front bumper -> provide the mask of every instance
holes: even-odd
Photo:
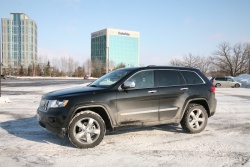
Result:
[[[60,114],[62,112],[58,111],[50,112],[45,112],[38,109],[37,110],[37,120],[40,126],[52,132],[57,134],[61,137],[64,137],[67,131],[67,130],[64,126],[65,120],[66,118],[67,117]]]

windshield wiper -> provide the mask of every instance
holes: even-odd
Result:
[[[95,85],[89,85],[89,87],[98,87]]]

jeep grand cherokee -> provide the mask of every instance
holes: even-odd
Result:
[[[48,130],[58,134],[62,137],[68,136],[72,144],[80,148],[89,148],[97,146],[103,140],[106,130],[116,130],[117,128],[135,125],[156,125],[170,123],[180,123],[183,129],[190,133],[200,133],[206,126],[208,118],[214,115],[216,107],[215,88],[211,82],[197,69],[184,67],[167,67],[149,66],[147,67],[123,68],[111,72],[107,74],[85,87],[74,88],[55,91],[45,94],[42,98],[37,113],[38,121],[40,125]]]

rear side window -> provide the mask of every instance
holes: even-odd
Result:
[[[204,83],[202,79],[194,72],[190,71],[182,71],[182,73],[187,84],[203,84]]]
[[[183,83],[183,81],[180,75],[179,71],[169,70],[159,70],[158,69],[157,74],[158,85],[163,87],[166,86],[171,86],[182,85]]]
[[[216,78],[217,81],[226,81],[226,78]]]

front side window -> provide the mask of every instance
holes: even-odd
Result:
[[[135,89],[151,88],[155,86],[154,83],[154,71],[152,70],[148,71],[142,71],[137,73],[127,80],[135,82]]]
[[[204,83],[202,79],[194,72],[190,71],[183,71],[180,73],[182,73],[187,84],[192,84],[190,85],[195,84],[202,84]]]
[[[157,71],[157,76],[158,84],[160,87],[169,86],[173,86],[182,85],[183,83],[183,81],[178,71],[170,70],[161,70]]]

